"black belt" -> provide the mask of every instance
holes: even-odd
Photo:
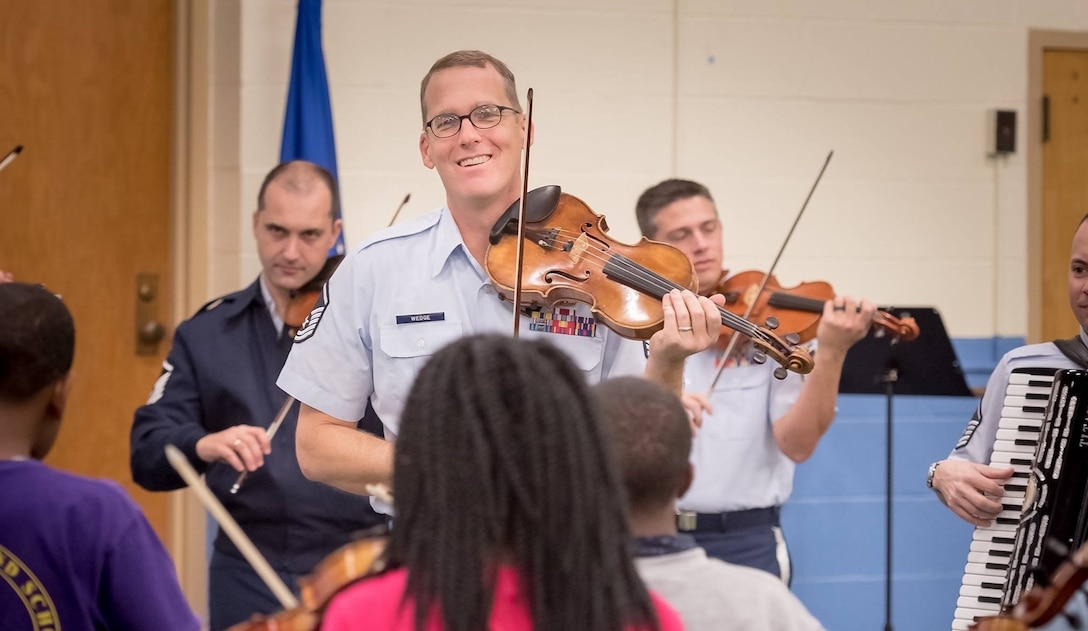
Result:
[[[677,515],[677,529],[682,532],[708,531],[713,532],[723,532],[731,530],[763,526],[780,526],[780,506],[715,513],[698,513],[680,510]]]

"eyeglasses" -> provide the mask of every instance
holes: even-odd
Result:
[[[466,115],[440,114],[428,121],[425,126],[431,130],[435,137],[442,138],[454,136],[460,131],[463,120],[468,119],[478,129],[487,129],[497,126],[501,121],[503,112],[508,111],[516,113],[521,113],[514,108],[491,104],[485,104],[477,107]]]

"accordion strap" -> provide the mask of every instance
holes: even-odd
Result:
[[[1088,369],[1088,349],[1079,335],[1072,338],[1056,340],[1052,341],[1055,345],[1063,354],[1082,368]]]

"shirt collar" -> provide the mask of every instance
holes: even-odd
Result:
[[[282,335],[284,328],[284,322],[282,318],[278,313],[277,306],[262,273],[258,280],[260,288],[260,293],[263,299],[264,304],[271,317],[273,325],[276,331],[278,336]]]
[[[443,207],[440,213],[435,235],[434,248],[430,259],[432,278],[438,276],[452,257],[459,251],[482,276],[486,281],[487,275],[476,260],[472,257],[464,243],[462,236],[452,215],[447,207]]]
[[[697,547],[695,539],[690,535],[679,533],[642,537],[636,537],[632,539],[631,548],[634,557],[644,557],[659,556],[681,552]]]

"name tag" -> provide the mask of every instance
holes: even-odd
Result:
[[[438,312],[434,313],[396,315],[396,324],[408,324],[421,322],[444,321],[445,317],[444,312]]]

